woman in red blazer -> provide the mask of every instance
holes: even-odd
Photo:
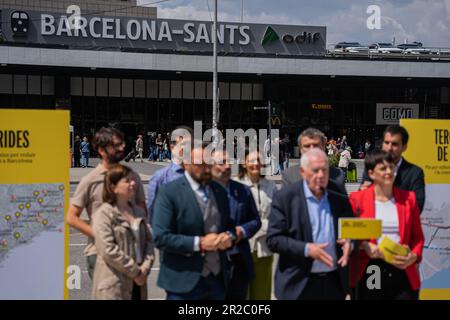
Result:
[[[385,262],[383,255],[377,245],[379,240],[361,241],[359,248],[353,255],[351,268],[352,276],[352,284],[354,288],[356,275],[358,279],[359,299],[399,299],[414,300],[419,298],[420,280],[418,266],[421,260],[424,243],[424,238],[421,226],[419,209],[414,192],[398,189],[393,186],[396,166],[391,155],[383,151],[377,151],[367,155],[365,163],[369,176],[373,181],[372,186],[367,189],[352,193],[349,198],[355,215],[361,218],[376,218],[382,220],[382,233],[398,243],[410,249],[408,256],[396,256],[392,265]],[[380,285],[378,290],[377,280],[373,278],[375,268],[366,269],[373,265],[378,266],[381,272]]]

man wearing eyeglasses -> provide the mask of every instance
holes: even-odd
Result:
[[[120,162],[124,157],[125,146],[123,133],[116,129],[112,128],[101,128],[96,134],[93,140],[93,147],[100,156],[101,161],[97,167],[88,174],[82,178],[72,198],[67,215],[67,223],[72,227],[78,230],[82,233],[88,236],[88,243],[84,251],[87,261],[87,267],[89,275],[92,279],[97,253],[94,243],[94,235],[90,221],[92,221],[92,215],[103,203],[103,190],[105,174],[111,166]],[[133,177],[136,183],[136,193],[133,201],[146,212],[145,197],[144,189],[140,177],[136,172],[132,171]],[[84,209],[86,209],[89,219],[88,223],[80,218]]]

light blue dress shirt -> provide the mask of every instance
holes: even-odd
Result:
[[[313,243],[329,243],[325,250],[332,258],[335,265],[331,268],[317,260],[314,260],[311,271],[313,273],[331,272],[337,269],[336,243],[333,218],[331,212],[327,193],[326,191],[319,201],[312,193],[304,179],[303,182],[303,187],[306,200],[309,217],[312,229]],[[308,256],[308,244],[305,248],[305,256]]]

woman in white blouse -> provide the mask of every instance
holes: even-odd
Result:
[[[271,209],[271,204],[273,195],[276,190],[276,184],[266,179],[262,176],[261,155],[256,151],[250,153],[246,152],[245,164],[240,165],[239,170],[238,181],[246,185],[250,188],[259,212],[261,219],[262,225],[260,229],[250,240],[250,246],[253,258],[255,271],[255,277],[251,282],[249,288],[249,294],[248,298],[251,300],[270,300],[271,296],[273,253],[269,249],[266,243],[266,237],[268,225],[268,220]]]
[[[357,218],[373,218],[382,220],[382,234],[406,248],[408,253],[404,256],[394,255],[393,260],[388,263],[379,247],[379,239],[374,239],[362,241],[358,251],[355,250],[352,261],[353,279],[353,285],[358,277],[359,298],[366,300],[415,300],[419,298],[420,280],[418,265],[421,261],[424,244],[424,237],[421,225],[419,208],[413,191],[402,190],[394,187],[395,175],[395,165],[392,155],[384,151],[376,151],[366,155],[365,164],[369,177],[374,181],[370,188],[350,194],[350,202]],[[381,287],[375,290],[370,290],[367,285],[368,278],[372,275],[374,266],[379,268],[381,277],[380,281]]]

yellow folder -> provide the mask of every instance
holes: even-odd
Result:
[[[377,219],[355,218],[339,218],[339,238],[344,239],[359,240],[363,240],[376,239],[382,236],[382,224],[381,220]]]
[[[397,243],[387,236],[383,236],[383,237],[379,244],[378,245],[379,248],[382,252],[385,258],[385,261],[391,264],[393,263],[393,256],[395,255],[402,256],[407,256],[410,250],[407,248]]]

